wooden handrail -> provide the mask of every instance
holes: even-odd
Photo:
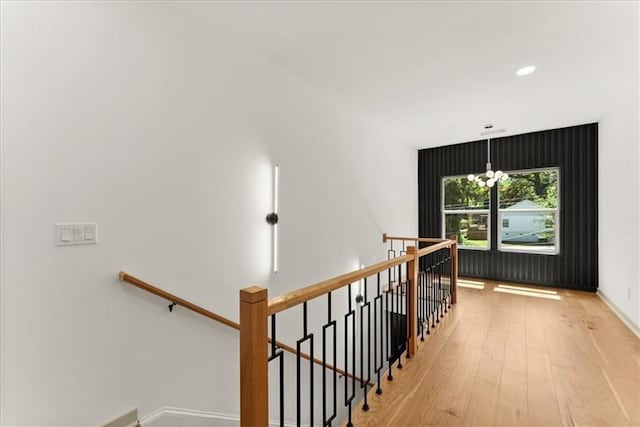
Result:
[[[383,233],[383,244],[390,240],[411,241],[418,242],[431,243],[435,243],[446,242],[450,241],[449,239],[433,238],[410,237],[389,236],[385,233]]]
[[[210,319],[218,322],[237,330],[240,330],[240,325],[233,321],[188,301],[145,282],[122,271],[119,274],[119,280],[130,284],[167,300],[204,316]]]
[[[349,284],[354,283],[364,278],[407,262],[414,256],[404,255],[402,256],[383,261],[360,270],[356,270],[306,287],[289,292],[269,300],[268,315],[275,314],[330,292],[341,288]]]
[[[451,240],[442,240],[438,243],[430,246],[428,246],[417,251],[418,258],[428,254],[438,251],[438,250],[451,247],[453,243]]]
[[[119,274],[119,280],[132,285],[169,301],[183,307],[195,312],[212,320],[216,321],[239,331],[241,326],[232,320],[212,312],[189,301],[161,289],[148,283],[125,272],[121,271]],[[280,341],[276,341],[276,346],[294,355],[298,355],[296,349]],[[346,376],[360,382],[363,381],[358,377],[350,374],[339,368],[336,368],[336,372],[342,376]],[[314,363],[321,366],[323,365],[323,361],[317,358],[313,358]],[[301,357],[307,360],[311,360],[309,355],[305,353],[301,353]],[[327,369],[333,369],[333,365],[326,364]],[[268,343],[272,342],[271,338],[268,338]],[[371,382],[369,385],[373,385]]]
[[[268,309],[268,315],[275,314],[305,302],[363,279],[396,266],[410,261],[414,259],[414,255],[407,254],[374,264],[365,268],[357,270],[299,289],[284,294],[269,300]],[[421,249],[417,253],[418,258],[437,251],[441,249],[450,247],[453,243],[451,240],[443,239],[437,239],[438,243]]]

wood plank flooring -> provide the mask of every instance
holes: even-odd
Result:
[[[640,341],[595,294],[473,279],[461,280],[457,305],[424,342],[419,342],[419,352],[399,370],[394,368],[394,382],[383,381],[383,395],[370,394],[368,412],[354,410],[354,425],[415,426],[439,425],[566,426],[640,426]]]

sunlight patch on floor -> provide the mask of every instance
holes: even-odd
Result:
[[[498,285],[492,289],[496,292],[506,293],[516,295],[535,297],[539,298],[555,300],[561,300],[561,297],[555,291],[521,287],[516,286],[504,285]]]
[[[557,292],[552,290],[548,290],[532,288],[528,287],[523,287],[508,285],[504,285],[500,284],[496,287],[502,288],[516,290],[531,292],[548,294],[553,295],[557,295]]]
[[[465,288],[477,289],[482,290],[486,287],[484,282],[468,280],[463,280],[459,279],[457,283],[457,286]]]

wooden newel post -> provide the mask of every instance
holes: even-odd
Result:
[[[267,323],[268,311],[268,290],[254,286],[240,290],[240,423],[242,427],[253,426],[268,426],[268,358],[267,354],[268,340],[268,330]]]
[[[408,308],[407,313],[407,328],[409,336],[408,347],[409,345],[409,355],[415,355],[417,350],[417,310],[418,288],[417,284],[418,276],[418,249],[414,246],[408,246],[406,250],[407,255],[412,255],[413,257],[408,263],[408,274],[407,278],[408,292],[407,297],[408,299],[407,304]]]
[[[452,234],[451,236],[452,244],[450,248],[451,254],[451,303],[456,305],[457,301],[457,293],[458,271],[458,255],[457,234]]]

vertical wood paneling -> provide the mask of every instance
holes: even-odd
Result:
[[[494,169],[513,170],[552,167],[560,167],[560,255],[523,254],[497,251],[497,210],[493,209],[491,215],[492,251],[460,250],[459,275],[509,281],[514,281],[583,290],[595,291],[598,285],[597,208],[597,123],[492,139],[492,164]],[[420,150],[418,161],[419,203],[419,228],[421,236],[441,236],[441,179],[445,176],[484,172],[486,159],[486,141],[482,140],[456,145]],[[497,191],[494,187],[491,198],[492,206],[497,206]]]

